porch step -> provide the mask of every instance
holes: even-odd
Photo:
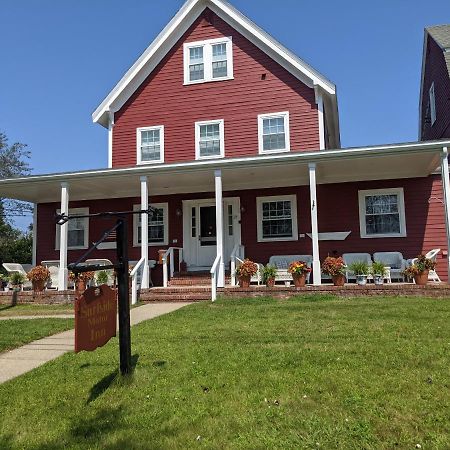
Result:
[[[175,273],[168,283],[170,287],[175,286],[211,286],[211,276],[209,272],[187,272],[182,274],[178,273]],[[226,284],[230,284],[230,276],[226,275],[225,280]]]
[[[207,286],[180,285],[178,286],[170,286],[166,288],[158,287],[142,290],[140,294],[140,301],[146,302],[159,301],[202,301],[211,299],[211,288]]]

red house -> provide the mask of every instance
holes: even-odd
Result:
[[[311,283],[321,284],[320,262],[330,253],[396,251],[410,258],[434,248],[441,248],[437,270],[443,280],[447,280],[449,227],[447,201],[450,193],[447,157],[448,140],[341,149],[336,89],[332,83],[223,0],[188,0],[93,113],[93,121],[109,131],[109,165],[107,169],[34,176],[0,181],[0,196],[35,202],[35,261],[60,260],[59,289],[67,289],[67,262],[74,262],[100,235],[109,222],[83,218],[60,227],[55,225],[55,212],[87,213],[155,208],[156,214],[130,217],[129,255],[133,260],[158,260],[158,250],[166,250],[176,258],[180,251],[189,271],[214,269],[220,286],[224,284],[224,272],[236,254],[265,264],[272,255],[311,255],[313,272]],[[114,259],[114,242],[105,242],[91,257]],[[148,287],[148,275],[145,269],[141,286]]]

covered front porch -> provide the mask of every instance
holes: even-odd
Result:
[[[107,221],[90,220],[84,228],[70,230],[67,223],[56,232],[54,212],[87,210],[91,213],[107,211],[145,210],[151,204],[158,212],[156,217],[134,215],[129,224],[129,258],[142,264],[141,288],[150,287],[149,260],[160,262],[151,277],[158,282],[157,272],[161,271],[160,284],[167,287],[172,274],[179,270],[183,260],[189,271],[211,271],[213,285],[219,288],[225,286],[225,270],[230,267],[235,253],[266,265],[272,255],[312,255],[312,284],[319,287],[322,283],[320,264],[326,255],[354,252],[399,251],[408,259],[437,246],[442,247],[442,260],[438,265],[442,278],[447,279],[449,222],[447,203],[449,196],[447,149],[449,141],[432,142],[270,155],[253,158],[235,158],[187,163],[141,166],[124,169],[109,169],[75,173],[44,175],[0,181],[0,195],[36,203],[34,219],[34,263],[50,259],[59,261],[58,290],[67,290],[67,264],[76,260],[107,226]],[[405,203],[407,228],[403,234],[371,238],[362,234],[358,201],[359,192],[402,189]],[[92,257],[114,260],[114,242],[106,242]],[[441,223],[428,232],[430,217],[439,217]],[[265,214],[265,209],[273,208],[280,218]],[[81,240],[70,246],[75,235]]]

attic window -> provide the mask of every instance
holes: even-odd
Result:
[[[429,97],[430,111],[431,125],[433,125],[436,120],[436,114],[435,95],[435,90],[434,83],[433,81],[429,90]]]
[[[184,44],[184,84],[193,84],[214,81],[233,79],[232,39],[230,36],[226,38],[221,38]]]

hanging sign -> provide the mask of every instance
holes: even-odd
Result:
[[[86,351],[92,351],[106,344],[112,337],[116,336],[117,308],[116,292],[106,285],[102,285],[97,287],[92,287],[88,289],[75,300],[75,352]]]

